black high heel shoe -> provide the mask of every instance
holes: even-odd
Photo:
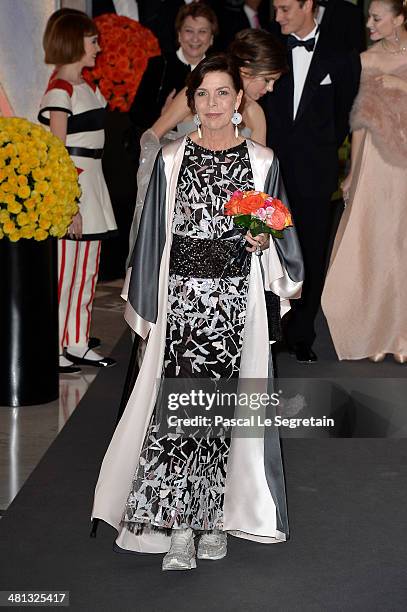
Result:
[[[98,520],[97,518],[92,520],[92,527],[90,533],[90,538],[96,538],[98,526],[99,524],[99,518]]]

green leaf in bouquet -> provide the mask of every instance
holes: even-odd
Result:
[[[270,228],[269,227],[270,232],[275,238],[279,238],[279,239],[283,238],[283,232],[282,230],[278,230]]]
[[[283,238],[283,231],[271,228],[259,219],[254,218],[249,214],[245,215],[238,215],[234,216],[234,224],[240,227],[247,228],[251,233],[254,238],[261,233],[270,234],[279,239]]]
[[[254,237],[261,233],[269,233],[269,229],[267,225],[260,220],[258,219],[252,219],[250,226],[250,231],[253,237]]]
[[[242,215],[244,214],[241,215],[236,215],[234,218],[234,222],[237,226],[244,227],[248,229],[251,227],[252,218],[250,214]]]
[[[270,227],[260,220],[254,219],[251,224],[250,229],[251,233],[254,237],[261,233],[274,235],[275,238],[283,238],[283,231],[274,229]]]

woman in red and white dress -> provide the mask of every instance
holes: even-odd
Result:
[[[113,359],[102,356],[89,347],[89,336],[92,308],[99,267],[101,240],[110,236],[117,228],[109,195],[102,171],[102,157],[104,142],[105,100],[96,86],[91,85],[82,78],[82,70],[95,64],[96,55],[100,51],[97,28],[91,19],[84,14],[72,14],[59,15],[55,20],[51,15],[52,24],[47,30],[44,38],[45,62],[56,66],[41,103],[38,121],[49,126],[51,131],[64,142],[78,171],[82,193],[79,204],[79,211],[72,220],[67,236],[59,242],[59,277],[58,286],[59,312],[60,372],[73,373],[80,371],[79,365],[106,367],[116,364]]]

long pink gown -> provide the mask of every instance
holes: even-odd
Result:
[[[372,116],[374,123],[371,130],[366,125],[370,123],[369,91],[361,87],[360,95],[366,96],[357,102],[366,120],[365,136],[361,145],[350,191],[350,199],[342,217],[336,237],[322,298],[322,305],[339,359],[362,359],[380,352],[407,354],[407,144],[402,142],[406,131],[392,129],[386,141],[385,121],[388,117],[375,116],[377,102],[372,101]],[[407,94],[388,89],[376,90],[376,96],[385,96],[380,100],[394,115],[390,122],[399,120],[401,126],[407,111]],[[403,162],[403,155],[392,156],[392,141],[396,149],[405,147],[406,155]],[[407,81],[407,68],[393,73]],[[359,118],[353,113],[353,127],[360,128]],[[383,128],[379,139],[375,130],[376,124]],[[376,73],[366,71],[365,78],[373,79]]]

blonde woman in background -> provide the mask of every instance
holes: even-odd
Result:
[[[367,26],[374,45],[362,55],[362,76],[360,90],[351,115],[351,125],[353,132],[351,170],[342,187],[347,204],[337,233],[322,299],[322,304],[339,359],[358,359],[369,358],[375,362],[381,361],[390,353],[397,363],[407,363],[407,289],[404,281],[407,256],[407,54],[407,0],[373,0],[370,6]]]

